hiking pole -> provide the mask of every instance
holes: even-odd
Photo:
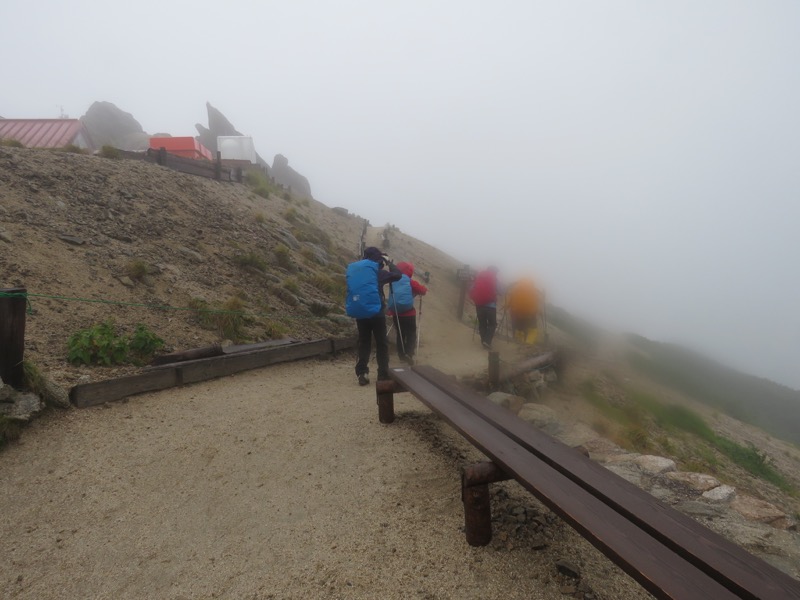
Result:
[[[415,356],[419,356],[419,350],[421,335],[422,306],[422,295],[419,298],[419,303],[418,316],[416,326],[417,332],[416,349]]]
[[[389,283],[390,289],[390,296],[393,302],[394,314],[394,321],[396,318],[397,324],[397,335],[400,340],[401,349],[403,356],[407,356],[405,350],[403,333],[400,326],[399,314],[397,309],[396,298],[393,293],[392,282]]]

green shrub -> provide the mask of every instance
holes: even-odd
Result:
[[[240,268],[253,268],[259,271],[263,272],[267,270],[267,261],[259,255],[253,252],[248,252],[250,253],[235,256],[233,260]]]
[[[141,281],[148,275],[149,271],[147,264],[143,261],[138,259],[135,259],[128,262],[125,266],[125,274],[131,279],[135,281]]]
[[[7,138],[0,138],[0,146],[6,147],[21,148],[25,148],[24,144],[19,141],[15,139]]]
[[[299,302],[297,298],[294,294],[284,287],[275,285],[270,288],[272,294],[286,304],[293,306],[297,306]]]
[[[149,362],[158,350],[164,346],[164,340],[151,331],[144,324],[137,324],[133,333],[129,341],[130,359],[136,364],[143,364]]]
[[[315,301],[310,303],[308,307],[311,313],[316,316],[321,317],[327,316],[331,309],[331,306],[327,304]]]
[[[277,264],[281,267],[289,271],[294,271],[296,267],[295,266],[288,248],[284,244],[280,244],[275,247],[273,251]]]
[[[23,360],[23,374],[24,388],[38,395],[41,395],[45,387],[45,382],[44,377],[41,372],[35,364],[28,360]]]
[[[84,149],[76,145],[72,144],[69,144],[58,149],[61,151],[71,153],[80,154],[84,154],[86,153]]]
[[[283,215],[286,220],[290,222],[296,222],[300,220],[300,216],[298,212],[295,208],[291,207],[283,212]]]
[[[264,214],[265,213],[259,212],[254,215],[254,219],[256,223],[262,224],[266,222],[266,218]]]
[[[216,322],[219,334],[222,338],[231,340],[237,343],[243,341],[244,337],[243,332],[245,324],[246,318],[242,311],[244,308],[244,303],[239,297],[230,297],[222,306],[222,312],[216,313]]]
[[[253,169],[246,172],[244,178],[244,182],[252,189],[255,194],[264,198],[269,198],[271,193],[276,193],[277,189],[269,180],[266,175],[262,171]]]
[[[99,152],[98,155],[104,158],[117,160],[121,158],[121,154],[119,150],[112,146],[108,145],[104,145]]]
[[[292,196],[291,195],[288,191],[284,191],[281,196],[286,201],[290,201],[292,200]]]
[[[299,285],[297,281],[293,276],[284,280],[282,286],[287,290],[294,294],[298,294],[300,290]]]
[[[107,321],[79,331],[71,336],[68,341],[68,361],[74,365],[87,364],[85,365],[100,364],[107,366],[124,363],[127,359],[128,353],[128,340],[123,336],[117,336],[112,320]]]
[[[117,334],[112,320],[108,320],[103,323],[98,324],[73,334],[68,341],[68,362],[77,365],[84,364],[88,365],[99,364],[106,366],[128,363],[138,364],[151,358],[155,352],[164,345],[163,341],[143,325],[137,325],[132,338]]]
[[[194,297],[189,300],[188,307],[193,311],[198,324],[205,329],[210,329],[214,328],[214,320],[209,303],[203,299],[198,297]]]

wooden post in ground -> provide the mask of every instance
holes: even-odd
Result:
[[[220,182],[221,178],[221,168],[222,166],[221,151],[217,151],[216,156],[216,160],[214,164],[215,174],[215,179]]]
[[[17,388],[22,386],[24,379],[23,363],[26,316],[27,294],[26,287],[0,289],[0,376],[3,382]]]
[[[393,397],[395,386],[393,381],[389,380],[380,380],[376,382],[376,392],[380,423],[388,424],[394,422],[394,408]]]
[[[157,158],[157,164],[163,166],[167,166],[167,153],[165,147],[160,147],[158,151]]]
[[[462,489],[462,501],[464,505],[465,529],[466,538],[469,545],[474,546],[485,546],[491,541],[492,535],[490,498],[488,484],[509,479],[507,475],[492,462],[484,462],[463,467],[461,475]]]
[[[488,375],[489,385],[492,390],[499,388],[500,376],[500,363],[499,352],[495,351],[490,351],[488,354]]]

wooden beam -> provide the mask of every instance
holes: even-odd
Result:
[[[0,298],[0,377],[4,383],[16,388],[21,387],[24,381],[24,371],[23,367],[27,298],[27,289],[22,287],[0,289],[3,294]]]

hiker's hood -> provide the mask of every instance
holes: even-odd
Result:
[[[413,276],[414,271],[414,267],[413,263],[407,262],[400,262],[396,265],[399,271],[409,277],[409,278]]]

